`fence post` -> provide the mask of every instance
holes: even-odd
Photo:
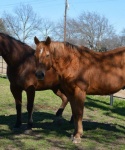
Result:
[[[110,105],[113,106],[113,94],[111,94],[110,97]]]

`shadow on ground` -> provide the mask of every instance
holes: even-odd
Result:
[[[61,134],[57,131],[64,130],[60,133],[67,136],[67,132],[66,134],[65,130],[69,130],[74,129],[74,125],[70,123],[69,122],[69,121],[63,118],[58,118],[53,114],[45,112],[34,112],[33,116],[34,120],[34,123],[33,128],[37,128],[45,130],[48,130],[47,135],[49,131],[50,131],[54,131],[58,133],[56,134]],[[121,132],[125,133],[125,126],[123,126],[112,124],[96,122],[88,120],[83,120],[84,131],[92,130],[96,130],[98,128],[108,131]],[[12,130],[16,119],[16,115],[5,116],[1,115],[0,118],[0,125],[8,125],[9,129]],[[22,115],[23,121],[23,130],[26,126],[27,118],[27,113],[23,113]],[[124,130],[121,130],[117,128],[119,126],[119,127]],[[0,133],[1,135],[1,131]]]
[[[89,97],[87,97],[87,101],[85,103],[85,107],[91,110],[93,110],[93,108],[97,108],[101,109],[105,111],[109,111],[109,110],[113,113],[115,113],[122,116],[125,116],[125,105],[122,107],[114,107],[113,105],[113,107],[109,105],[109,103],[96,99],[93,99]]]
[[[60,137],[67,137],[67,141],[71,141],[70,139],[72,131],[74,130],[74,125],[69,123],[69,121],[63,118],[56,119],[58,118],[53,114],[52,114],[45,112],[34,112],[33,116],[34,120],[34,124],[33,131],[30,136],[35,139],[36,140],[45,140],[52,144],[54,147],[62,149],[67,149],[67,146],[69,146],[69,150],[73,148],[72,147],[70,144],[66,145],[66,144],[62,139],[61,141]],[[105,137],[106,134],[107,136],[110,130],[110,133],[113,132],[113,135],[117,133],[123,133],[121,134],[125,135],[125,128],[124,126],[120,126],[113,124],[109,124],[91,121],[85,120],[83,120],[83,124],[85,133],[85,137],[84,135],[83,140],[86,139],[90,139],[94,141],[96,140],[97,141],[101,142],[102,139],[101,138],[105,139],[108,140]],[[16,140],[18,146],[25,147],[25,144],[20,140],[25,138],[27,139],[27,136],[22,136],[22,135],[24,132],[26,127],[27,113],[24,113],[22,114],[23,118],[23,122],[24,120],[23,126],[20,131],[14,132],[12,130],[16,119],[16,115],[4,116],[0,116],[0,138],[4,138],[5,137],[10,140],[15,141],[15,135],[19,135],[19,138],[17,139]],[[2,125],[7,125],[10,130],[3,129],[1,126]],[[55,134],[56,135],[54,136],[58,138],[51,138],[48,137],[53,135],[51,134]],[[74,146],[76,150],[77,149],[79,150],[82,149],[78,146]],[[95,135],[98,134],[100,138],[97,138],[99,137]],[[102,132],[103,130],[104,134],[103,136]],[[96,130],[99,129],[99,131]],[[28,137],[28,138],[32,138],[30,137]]]

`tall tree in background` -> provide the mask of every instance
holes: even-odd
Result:
[[[8,29],[11,35],[12,35],[16,38],[17,38],[23,42],[25,42],[29,40],[34,36],[36,31],[38,31],[38,29],[41,23],[41,18],[38,17],[34,12],[31,6],[30,5],[26,5],[20,4],[21,5],[14,10],[14,14],[12,15],[6,12],[4,14],[4,21],[6,22],[6,26]]]
[[[124,28],[121,33],[120,40],[121,38],[121,45],[124,46],[125,46],[125,28]]]
[[[97,51],[99,51],[100,50],[102,46],[102,42],[104,39],[108,39],[112,38],[115,34],[115,32],[113,26],[109,24],[108,19],[107,19],[103,16],[99,15],[98,13],[92,12],[84,12],[78,17],[76,25],[74,25],[75,30],[81,39],[81,44],[84,43],[89,47]]]
[[[41,37],[46,38],[48,36],[53,36],[53,31],[55,27],[54,28],[54,23],[51,21],[47,19],[42,19],[41,24],[39,27],[39,29],[38,29],[40,33],[40,37],[43,36]]]
[[[63,41],[64,37],[64,22],[65,21],[61,20],[57,22],[53,31],[53,35],[55,40]],[[68,34],[68,33],[67,32],[67,34]]]
[[[67,18],[67,41],[71,42],[71,43],[80,45],[84,45],[96,51],[102,51],[107,50],[113,47],[110,43],[108,43],[108,39],[111,42],[115,41],[116,37],[115,31],[112,25],[109,24],[108,19],[107,19],[103,16],[99,15],[98,13],[92,12],[83,12],[76,18]],[[58,23],[56,28],[58,32],[57,31],[56,36],[58,36],[59,39],[62,39],[63,31],[63,23],[62,21]],[[116,43],[115,46],[117,45]],[[110,44],[108,45],[106,44]]]

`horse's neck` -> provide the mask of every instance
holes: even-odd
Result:
[[[5,47],[2,48],[2,56],[9,67],[15,67],[19,65],[26,57],[26,56],[30,55],[31,52],[32,54],[32,48],[31,50],[29,49],[28,51],[28,45],[26,48],[26,46],[21,44],[18,48],[16,45],[17,44],[10,46],[8,46],[5,42],[4,45]]]
[[[70,52],[70,56],[67,52],[67,55],[62,55],[59,57],[55,57],[57,58],[53,57],[52,59],[53,67],[61,77],[66,78],[70,78],[74,77],[77,72],[77,70],[79,66],[79,61],[77,57],[75,57],[75,55],[71,53]]]

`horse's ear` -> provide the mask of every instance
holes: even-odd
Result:
[[[36,45],[40,43],[39,39],[35,36],[34,39],[34,41]]]
[[[48,36],[45,42],[46,45],[49,45],[51,42],[51,38]]]

